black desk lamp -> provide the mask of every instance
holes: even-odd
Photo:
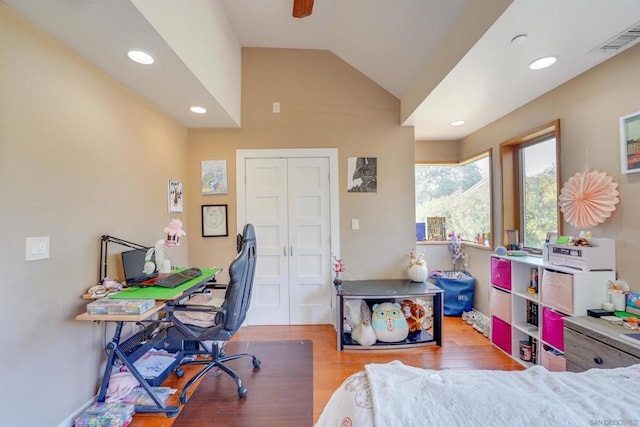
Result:
[[[152,267],[162,273],[169,273],[171,268],[169,259],[165,255],[164,246],[169,248],[180,245],[180,238],[187,234],[182,228],[182,222],[178,219],[172,219],[168,226],[163,229],[167,236],[166,240],[162,239],[157,241],[153,247],[143,245],[108,235],[101,235],[101,245],[99,267],[99,280],[98,284],[102,284],[107,275],[108,244],[111,242],[134,249],[149,251],[153,248],[156,264]],[[147,257],[150,257],[151,253],[147,253]]]
[[[100,239],[101,241],[100,257],[99,266],[99,279],[98,284],[102,284],[104,279],[107,277],[107,269],[108,247],[108,243],[115,243],[127,247],[134,249],[147,251],[151,249],[151,247],[149,247],[108,235],[102,235]]]

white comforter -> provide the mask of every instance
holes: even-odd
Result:
[[[365,366],[365,371],[350,376],[333,395],[319,419],[317,426],[367,426],[385,427],[408,426],[547,426],[640,425],[640,365],[614,369],[593,369],[582,373],[550,372],[538,365],[523,371],[453,370],[434,371],[407,366],[397,361],[386,364],[370,364]]]

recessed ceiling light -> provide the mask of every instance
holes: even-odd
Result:
[[[206,108],[198,106],[193,106],[189,108],[191,112],[199,114],[203,114],[207,112]]]
[[[554,64],[557,60],[557,58],[553,56],[548,56],[550,57],[546,57],[540,58],[530,63],[529,68],[533,70],[538,70],[546,68]]]
[[[519,34],[512,38],[510,42],[515,45],[521,44],[525,42],[527,42],[526,41],[528,37],[526,34]]]
[[[147,65],[153,64],[155,61],[153,57],[147,53],[142,51],[136,50],[131,50],[127,52],[127,56],[133,61],[140,64]]]
[[[460,126],[465,124],[467,122],[464,120],[455,120],[457,121],[453,121],[449,124],[452,126]]]

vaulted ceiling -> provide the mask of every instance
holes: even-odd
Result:
[[[329,50],[398,98],[401,104],[400,125],[414,126],[416,140],[457,140],[481,128],[539,96],[635,44],[640,38],[640,0],[316,0],[311,15],[304,18],[292,18],[292,0],[2,0],[113,77],[134,90],[187,127],[240,127],[241,47],[297,48]],[[151,66],[135,64],[126,58],[126,51],[133,48],[151,53],[157,62]],[[532,71],[527,67],[531,61],[547,55],[557,56],[557,63],[548,68]],[[623,33],[629,36],[615,47],[600,48]],[[208,111],[203,115],[188,111],[191,105],[203,105]],[[464,125],[456,127],[449,125],[453,120],[466,120]]]

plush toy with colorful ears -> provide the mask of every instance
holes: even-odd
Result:
[[[402,311],[401,305],[398,303],[385,302],[380,304],[374,304],[371,324],[378,340],[382,342],[399,342],[404,340],[408,337],[409,330],[407,322]]]

